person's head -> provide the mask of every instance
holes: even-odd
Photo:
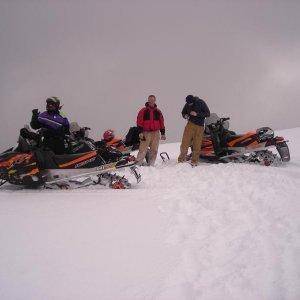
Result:
[[[194,96],[192,95],[188,95],[186,98],[186,103],[189,105],[193,105],[194,101]]]
[[[60,101],[58,97],[50,97],[46,99],[46,110],[49,112],[57,112],[59,111],[61,107],[60,105]]]
[[[155,95],[150,95],[149,94],[148,99],[149,106],[154,107],[155,105],[156,99]]]
[[[111,141],[115,136],[114,131],[110,129],[108,130],[106,130],[103,134],[103,140],[107,142]]]

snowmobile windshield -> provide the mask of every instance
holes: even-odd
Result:
[[[205,125],[207,126],[211,124],[215,123],[220,120],[220,117],[215,113],[211,113],[210,116],[205,119]],[[229,128],[229,121],[227,120],[223,122],[223,125],[224,129],[228,130]]]
[[[211,113],[210,116],[205,119],[205,125],[207,126],[213,123],[216,123],[219,119],[220,121],[220,117],[215,113]]]

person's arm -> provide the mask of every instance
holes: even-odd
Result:
[[[189,117],[188,111],[187,108],[187,104],[185,104],[183,108],[181,114],[182,112],[182,116],[184,119],[188,119]]]
[[[160,132],[162,136],[165,136],[165,130],[164,119],[163,115],[161,111],[159,111],[159,116],[160,128]]]
[[[68,129],[70,129],[70,125],[68,119],[66,118],[64,118],[64,124],[63,125],[64,129],[64,133],[69,135],[70,134],[70,130]]]
[[[210,115],[210,111],[205,101],[202,101],[203,106],[202,111],[203,109],[203,116],[205,117],[209,117]]]
[[[144,119],[144,113],[145,109],[144,108],[140,110],[137,117],[137,126],[139,129],[140,133],[144,132],[143,131]]]
[[[39,114],[38,109],[34,109],[33,111],[32,109],[32,116],[30,124],[31,127],[36,130],[36,129],[40,129],[42,127],[39,121],[38,122],[38,118]]]
[[[194,106],[193,111],[196,113],[196,117],[203,118],[208,117],[210,114],[209,108],[208,107],[204,101],[202,99],[200,103],[200,101],[195,105]]]

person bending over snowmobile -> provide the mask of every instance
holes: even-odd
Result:
[[[39,113],[38,109],[34,109],[32,112],[32,118],[30,124],[33,129],[41,129],[41,133],[43,137],[43,146],[50,149],[56,154],[63,154],[66,152],[65,143],[66,134],[69,134],[69,122],[67,118],[60,112],[61,107],[60,104],[60,100],[56,97],[51,97],[46,99],[46,111]]]
[[[180,154],[178,158],[178,162],[182,162],[186,161],[187,157],[188,148],[192,145],[192,158],[191,162],[192,166],[198,165],[204,129],[204,121],[206,117],[209,117],[210,111],[205,101],[197,97],[189,94],[186,98],[186,103],[183,108],[182,113],[183,118],[187,119],[188,121],[185,127],[180,148]]]

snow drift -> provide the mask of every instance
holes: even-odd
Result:
[[[245,164],[202,164],[195,169],[186,164],[176,164],[179,144],[162,144],[160,150],[169,152],[172,160],[165,164],[158,162],[156,167],[141,167],[143,181],[132,190],[109,190],[97,187],[73,191],[43,191],[19,190],[11,186],[3,186],[0,191],[0,299],[9,299],[193,299],[300,299],[299,269],[300,253],[299,231],[300,225],[300,127],[279,132],[290,141],[291,162],[280,167],[267,167]]]

